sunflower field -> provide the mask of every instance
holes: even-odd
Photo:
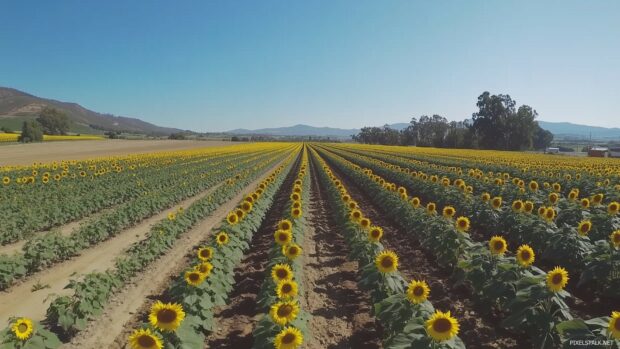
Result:
[[[326,143],[251,143],[228,146],[33,164],[29,166],[0,165],[0,319],[5,327],[0,333],[0,348],[129,348],[134,349],[193,348],[315,349],[324,348],[620,348],[620,162],[616,159],[582,158],[524,153]]]

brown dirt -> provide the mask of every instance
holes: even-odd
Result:
[[[498,326],[499,320],[483,315],[476,309],[469,293],[466,289],[452,287],[449,274],[441,269],[431,255],[425,254],[418,241],[407,235],[393,222],[385,218],[374,202],[356,185],[346,176],[336,168],[332,167],[333,172],[341,179],[351,195],[359,204],[364,214],[376,225],[381,226],[384,230],[384,237],[382,241],[385,247],[396,252],[399,257],[399,270],[406,280],[418,279],[425,280],[431,289],[430,300],[436,309],[444,311],[449,310],[458,320],[461,327],[459,335],[468,348],[523,348],[531,346],[525,339],[509,333]]]
[[[49,295],[64,295],[71,294],[72,290],[64,288],[70,279],[95,271],[103,271],[114,266],[116,258],[130,245],[143,239],[150,230],[151,226],[167,216],[168,211],[175,210],[182,206],[187,207],[197,200],[209,194],[220,185],[217,185],[200,194],[187,199],[166,210],[155,215],[103,242],[83,251],[80,255],[32,275],[6,290],[0,293],[0,323],[7,323],[9,316],[23,316],[38,320],[43,319],[46,311],[53,297]],[[50,287],[35,292],[31,291],[34,285],[46,285]]]
[[[28,144],[13,144],[0,146],[0,167],[10,165],[31,165],[35,162],[42,162],[46,163],[63,160],[80,160],[101,157],[117,156],[135,153],[141,153],[163,151],[170,151],[209,147],[234,145],[234,142],[218,141],[149,140],[94,140],[90,141],[65,141]]]
[[[309,221],[303,248],[305,252],[304,281],[306,292],[302,305],[312,316],[308,326],[313,339],[306,344],[307,349],[381,348],[379,337],[376,330],[375,319],[371,315],[371,302],[367,294],[356,287],[359,273],[357,262],[347,260],[348,250],[342,236],[337,233],[336,225],[329,219],[330,215],[328,206],[323,196],[314,167],[313,167],[310,209],[306,216]]]
[[[239,202],[249,190],[251,190],[280,164],[280,162],[266,171],[264,175],[251,183],[230,200],[216,209],[212,215],[202,221],[183,236],[170,251],[149,266],[148,271],[140,275],[111,299],[103,314],[88,324],[87,328],[62,347],[74,349],[89,348],[124,348],[129,334],[140,321],[140,316],[148,310],[156,297],[164,291],[172,278],[177,276],[187,266],[194,248],[211,237],[204,232],[211,232]]]
[[[205,348],[224,349],[251,348],[253,344],[252,332],[256,323],[264,314],[257,306],[256,301],[266,274],[265,269],[269,259],[269,251],[273,243],[273,233],[278,221],[282,219],[282,213],[286,211],[289,200],[290,191],[297,172],[297,165],[291,171],[279,190],[276,194],[274,201],[261,225],[253,237],[250,247],[241,263],[235,269],[235,285],[226,306],[220,307],[215,311],[214,318],[216,329],[207,339]]]

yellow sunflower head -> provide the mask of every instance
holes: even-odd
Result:
[[[362,212],[358,209],[352,209],[350,213],[350,220],[354,222],[359,222],[363,217],[363,216]]]
[[[450,339],[457,335],[459,331],[459,325],[456,319],[451,316],[450,311],[444,313],[438,310],[436,310],[429,320],[428,319],[425,323],[426,330],[429,336],[434,340],[438,342],[445,341]]]
[[[610,321],[608,325],[608,332],[610,336],[614,339],[619,340],[620,338],[620,312],[616,311],[612,311],[611,317]]]
[[[395,272],[398,267],[398,256],[393,251],[384,250],[377,255],[375,260],[375,264],[378,270],[382,273],[388,273]]]
[[[293,278],[293,272],[290,266],[290,265],[281,263],[283,264],[277,264],[272,267],[271,274],[272,278],[275,283],[279,283],[280,281],[287,280],[292,280]]]
[[[172,212],[168,213],[167,217],[169,221],[174,221],[176,218],[176,214]]]
[[[612,232],[610,236],[610,241],[612,245],[616,248],[620,247],[620,230],[615,230],[617,231]]]
[[[537,191],[539,188],[539,186],[537,182],[535,181],[531,181],[529,184],[529,189],[532,191]]]
[[[301,197],[299,193],[293,193],[290,195],[290,199],[293,201],[300,201],[301,199]]]
[[[397,192],[402,195],[403,194],[405,194],[406,196],[407,192],[406,188],[405,188],[401,186],[402,187],[398,187],[397,190]]]
[[[302,205],[300,201],[295,201],[293,202],[291,207],[294,208],[301,208]]]
[[[281,302],[278,302],[272,305],[269,313],[271,318],[273,322],[281,326],[284,326],[288,323],[292,322],[297,316],[299,312],[300,308],[296,301],[285,301]]]
[[[534,207],[534,203],[531,201],[525,201],[524,204],[523,211],[527,213],[531,213],[533,211]]]
[[[291,216],[294,218],[300,218],[302,216],[302,212],[301,208],[292,208],[291,211]]]
[[[11,330],[16,337],[20,340],[24,341],[28,339],[32,334],[34,330],[34,326],[32,321],[27,318],[19,318],[13,322],[11,326]]]
[[[381,227],[377,226],[372,226],[368,231],[368,237],[370,241],[377,242],[382,238],[383,234],[383,230]]]
[[[303,336],[300,330],[296,328],[292,327],[284,327],[276,336],[274,342],[274,349],[296,349],[300,347],[303,343]]]
[[[584,220],[580,222],[577,228],[577,231],[580,236],[587,236],[587,235],[590,231],[592,227],[592,224],[590,220]]]
[[[567,271],[563,268],[559,267],[555,267],[552,271],[548,272],[546,276],[546,283],[548,288],[553,292],[557,292],[563,289],[567,284],[569,279]]]
[[[237,216],[239,220],[241,220],[246,216],[246,212],[240,208],[238,208],[234,211]]]
[[[211,263],[207,262],[203,262],[194,267],[194,270],[202,274],[205,278],[209,276],[213,268],[213,266]]]
[[[296,297],[298,294],[298,287],[297,283],[293,280],[283,280],[278,282],[276,286],[276,294],[279,299],[290,299]]]
[[[413,197],[410,202],[411,204],[414,208],[419,208],[421,204],[421,202],[419,198],[417,197]]]
[[[554,191],[556,192],[560,192],[561,190],[561,185],[558,183],[553,183],[553,185],[552,186]]]
[[[553,192],[548,195],[548,199],[551,204],[556,204],[559,199],[559,195],[557,193]]]
[[[522,245],[517,249],[516,256],[518,264],[522,266],[523,267],[529,267],[535,260],[535,254],[532,248],[528,245]]]
[[[240,208],[245,212],[248,213],[252,210],[253,206],[253,204],[252,203],[247,201],[243,201]]]
[[[584,208],[586,209],[589,208],[590,204],[590,200],[586,198],[582,198],[584,199],[581,199],[580,203],[583,209]]]
[[[554,220],[556,215],[556,212],[554,208],[552,207],[548,207],[545,209],[544,218],[547,222],[550,222]]]
[[[158,301],[152,305],[149,317],[149,321],[152,326],[163,331],[174,331],[178,328],[185,317],[185,312],[180,304],[172,303],[165,303]]]
[[[289,230],[277,230],[274,234],[274,236],[275,242],[279,245],[283,246],[289,244],[292,240],[292,232]]]
[[[436,214],[436,204],[432,202],[431,202],[426,205],[426,211],[429,215],[433,215]]]
[[[223,231],[216,235],[216,240],[217,244],[221,246],[224,245],[228,244],[229,240],[229,237],[227,233]]]
[[[608,204],[607,211],[609,215],[616,215],[620,210],[620,203],[619,203],[615,201]]]
[[[521,212],[523,209],[524,204],[523,203],[521,200],[515,200],[512,205],[512,207],[513,211],[517,212]]]
[[[430,289],[425,281],[420,281],[414,280],[409,283],[406,294],[409,301],[414,304],[418,304],[426,301],[430,293]]]
[[[499,236],[493,236],[489,241],[489,248],[492,254],[495,255],[503,255],[507,250],[507,243],[505,239],[503,237]]]
[[[470,221],[467,217],[461,216],[456,219],[455,224],[456,229],[461,232],[465,232],[469,230],[470,226]]]
[[[147,328],[148,329],[139,329],[134,331],[129,337],[129,344],[132,349],[163,349],[163,342],[158,333]]]
[[[350,195],[346,194],[343,194],[341,197],[342,201],[345,202],[345,203],[350,201],[351,199]]]
[[[499,209],[501,207],[502,203],[502,198],[500,197],[495,197],[491,200],[491,204],[494,209]]]
[[[210,247],[205,246],[198,249],[197,255],[200,260],[202,261],[206,261],[210,260],[213,256],[213,249]]]
[[[367,228],[371,226],[371,222],[369,218],[363,217],[365,218],[360,219],[359,221],[359,225],[364,228]]]
[[[358,208],[358,205],[356,201],[350,200],[347,204],[347,205],[349,208],[349,209],[353,210]]]
[[[454,207],[450,206],[445,206],[442,211],[442,213],[445,218],[449,218],[449,219],[453,217],[456,211],[455,211]]]
[[[605,194],[599,193],[597,194],[595,194],[592,198],[592,202],[597,205],[601,203],[603,201],[604,195]]]
[[[570,191],[568,196],[569,200],[573,201],[573,200],[577,199],[578,195],[578,192],[577,192],[573,190]]]
[[[190,270],[185,272],[184,278],[187,284],[196,287],[203,283],[206,278],[206,275],[196,270]]]
[[[293,226],[291,221],[287,219],[283,219],[285,220],[280,220],[277,225],[277,229],[284,230],[291,230]]]
[[[226,221],[227,219],[228,224],[233,225],[237,224],[239,222],[239,218],[236,213],[237,212],[230,212],[227,216]]]
[[[481,198],[483,202],[488,202],[491,198],[490,194],[486,192],[481,195]]]
[[[285,245],[282,248],[283,255],[284,255],[291,260],[293,260],[300,256],[302,252],[302,248],[298,245],[294,243],[289,243],[291,244]]]

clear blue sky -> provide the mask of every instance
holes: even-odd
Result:
[[[484,91],[510,94],[518,103],[534,106],[542,120],[620,127],[620,0],[497,1],[364,1],[289,1],[149,1],[15,1],[5,0],[0,7],[0,86],[12,87],[44,97],[76,102],[96,111],[138,117],[157,124],[204,131],[283,126],[300,123],[347,128],[409,121],[412,116],[437,113],[456,121],[471,116],[478,95]]]

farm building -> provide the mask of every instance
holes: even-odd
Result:
[[[609,155],[609,149],[605,147],[594,147],[589,150],[588,151],[588,156],[591,157],[608,157]]]

